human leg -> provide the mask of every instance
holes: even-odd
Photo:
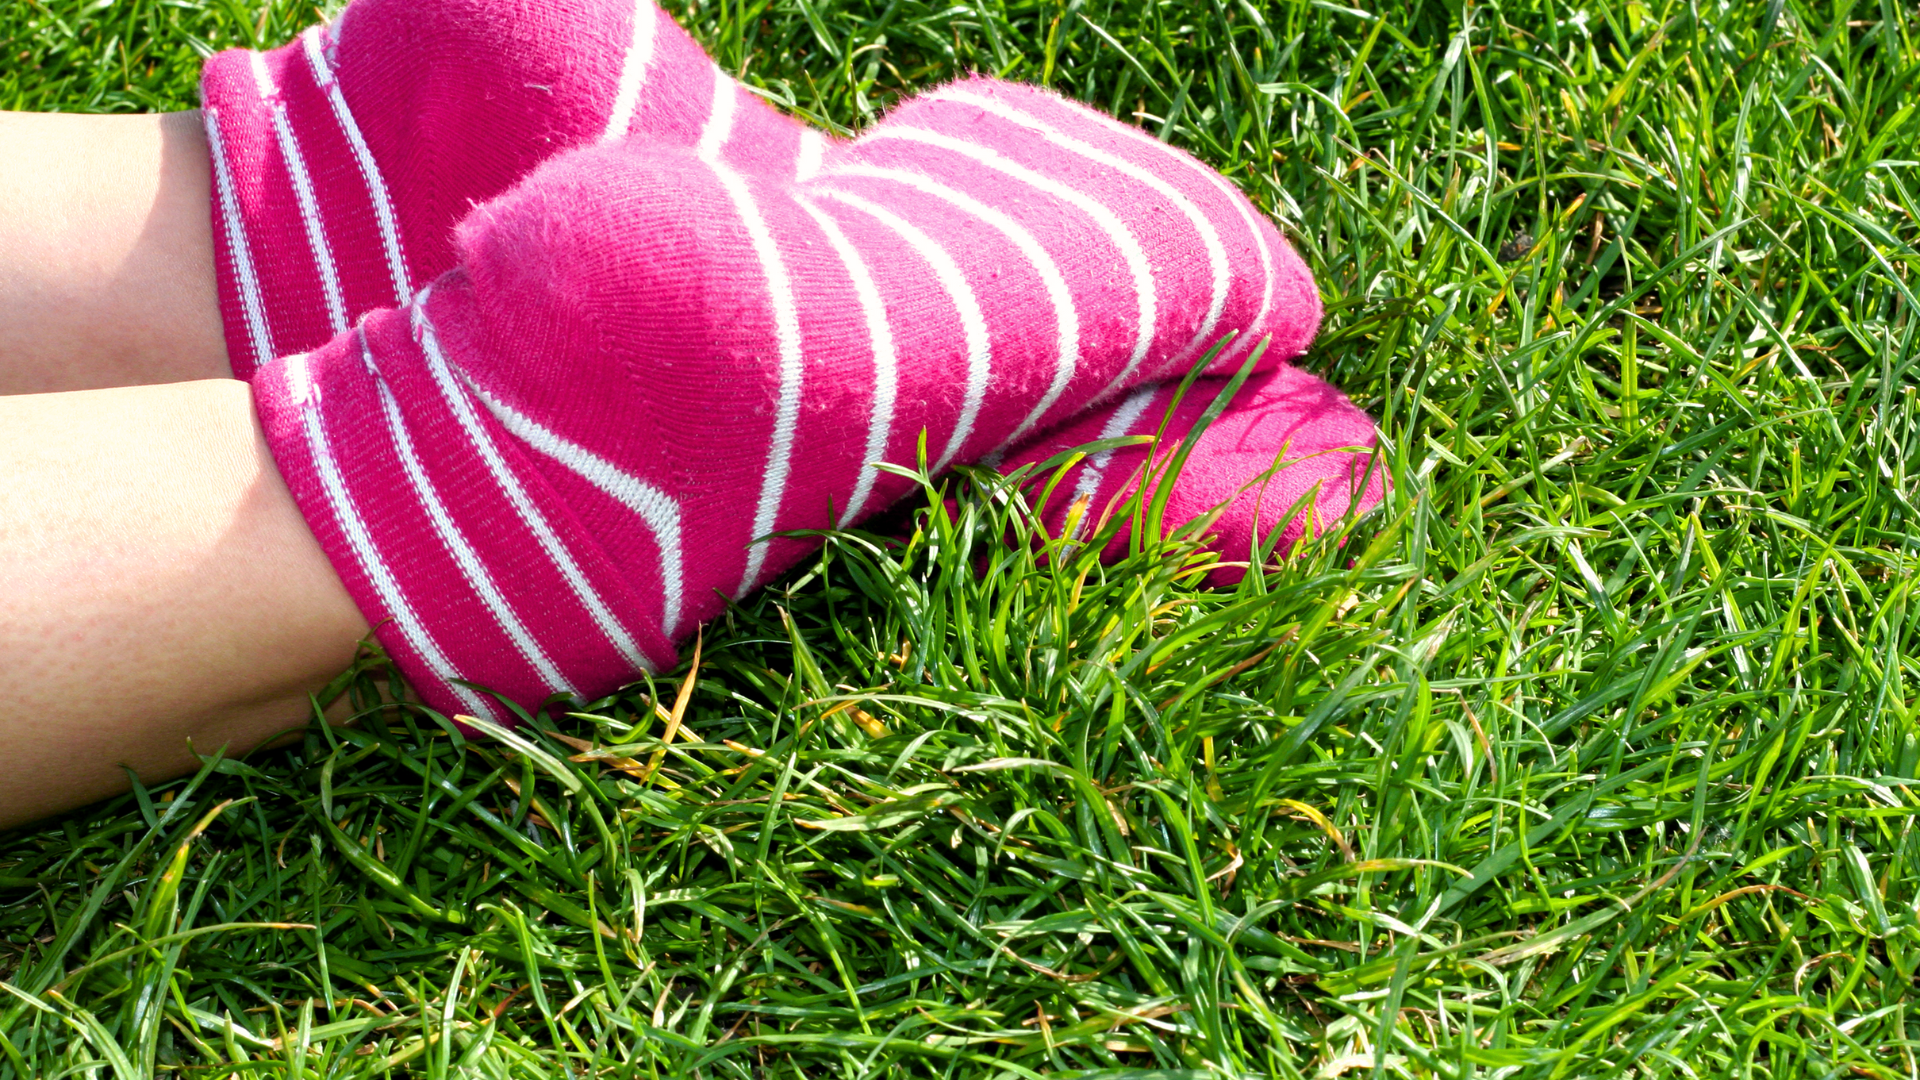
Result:
[[[151,783],[194,767],[189,750],[241,752],[305,720],[309,695],[345,668],[368,629],[301,518],[261,438],[248,387],[234,380],[213,380],[169,385],[0,398],[0,562],[0,798],[0,828],[126,790],[125,765]]]
[[[0,327],[0,394],[36,393],[223,377],[230,374],[216,297],[206,144],[197,112],[136,116],[0,113]]]

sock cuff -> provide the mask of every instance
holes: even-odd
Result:
[[[256,404],[276,462],[319,542],[381,642],[428,705],[448,715],[476,715],[511,726],[514,718],[490,696],[459,683],[462,678],[485,679],[486,688],[530,707],[558,693],[597,696],[648,671],[669,669],[676,657],[663,628],[661,583],[624,576],[579,523],[550,480],[539,449],[508,429],[463,374],[458,333],[440,334],[438,321],[458,322],[464,301],[456,275],[439,283],[450,295],[423,294],[410,308],[378,313],[312,353],[288,356],[265,365],[255,377]]]
[[[269,52],[234,50],[211,57],[202,72],[202,101],[213,175],[213,231],[223,323],[235,376],[244,379],[280,353],[330,339],[348,328],[353,313],[401,304],[411,297],[413,280],[394,200],[332,73],[323,27],[313,27],[291,44]]]

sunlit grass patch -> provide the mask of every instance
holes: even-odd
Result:
[[[810,119],[855,130],[902,93],[974,69],[1050,84],[1204,156],[1276,216],[1318,276],[1330,316],[1307,365],[1377,416],[1393,495],[1377,513],[1231,590],[1205,590],[1177,545],[1101,568],[1022,541],[1019,497],[986,477],[950,478],[875,531],[834,537],[822,557],[707,630],[698,663],[505,741],[467,741],[382,697],[377,663],[360,675],[363,723],[0,838],[0,1074],[555,1076],[1912,1076],[1916,939],[1914,527],[1916,28],[1901,6],[1627,2],[1358,8],[1329,4],[783,2],[676,7],[724,66]],[[16,108],[190,106],[195,49],[291,35],[307,6],[26,3],[0,11],[3,87]]]

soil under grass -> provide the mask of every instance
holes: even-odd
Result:
[[[0,1076],[1202,1077],[1206,1076],[1915,1077],[1911,1006],[1920,951],[1920,733],[1915,732],[1916,238],[1920,236],[1920,27],[1904,4],[1627,0],[1381,5],[1377,13],[1317,0],[933,4],[915,0],[745,0],[675,10],[724,65],[815,122],[856,129],[900,94],[971,69],[1042,82],[1136,122],[1213,162],[1281,221],[1318,276],[1330,317],[1308,365],[1379,417],[1394,494],[1382,510],[1236,591],[1198,590],[1182,549],[1156,546],[1115,567],[1049,566],[1001,538],[1021,520],[1008,491],[959,477],[914,505],[905,548],[855,536],[711,629],[677,724],[684,669],[506,742],[468,742],[391,700],[388,673],[372,658],[342,686],[369,710],[357,730],[311,729],[299,747],[231,762],[0,839]],[[207,49],[284,41],[316,13],[310,3],[17,0],[0,8],[0,107],[89,110],[187,108]]]

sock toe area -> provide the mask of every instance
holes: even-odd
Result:
[[[1228,508],[1214,525],[1215,547],[1229,563],[1248,559],[1257,543],[1272,542],[1275,555],[1286,556],[1306,539],[1339,530],[1344,517],[1376,506],[1387,490],[1383,462],[1376,461],[1377,434],[1373,420],[1330,383],[1289,364],[1246,384],[1232,406],[1200,437],[1202,452],[1190,457],[1168,500],[1170,522],[1195,520],[1225,502]],[[1175,424],[1197,417],[1212,395],[1183,403]],[[1245,571],[1225,568],[1214,575],[1216,581],[1232,582]]]
[[[1170,529],[1195,521],[1221,508],[1209,546],[1230,563],[1244,563],[1260,542],[1284,557],[1305,539],[1336,529],[1349,512],[1362,513],[1378,504],[1388,489],[1382,463],[1376,463],[1377,434],[1372,420],[1333,385],[1290,364],[1251,376],[1224,413],[1201,435],[1168,493],[1165,520]],[[1003,464],[1004,470],[1039,461],[1076,446],[1125,435],[1154,435],[1166,422],[1165,442],[1157,448],[1136,445],[1098,453],[1074,468],[1042,510],[1042,518],[1058,536],[1072,513],[1080,516],[1082,536],[1091,532],[1139,489],[1150,448],[1157,463],[1166,461],[1175,441],[1185,438],[1228,380],[1216,377],[1198,380],[1168,418],[1174,388],[1170,383],[1141,389],[1115,408],[1097,411],[1022,448]],[[1213,573],[1214,584],[1230,584],[1244,575],[1244,568],[1228,566]],[[1127,544],[1123,533],[1108,551],[1110,558],[1123,555]]]

